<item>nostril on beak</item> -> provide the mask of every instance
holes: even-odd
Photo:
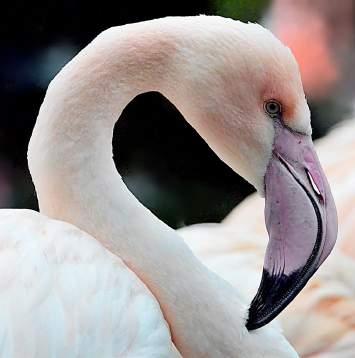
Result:
[[[324,201],[324,198],[319,187],[317,185],[311,173],[308,169],[305,169],[307,176],[313,190],[317,196],[320,200]]]

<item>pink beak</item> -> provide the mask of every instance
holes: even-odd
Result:
[[[266,252],[262,278],[259,289],[250,306],[247,326],[249,330],[260,328],[276,317],[297,295],[331,252],[335,244],[337,235],[337,215],[334,201],[327,181],[315,152],[311,138],[305,135],[297,133],[288,128],[279,121],[275,121],[275,139],[272,157],[268,166],[265,177],[265,221],[269,236],[269,241]]]

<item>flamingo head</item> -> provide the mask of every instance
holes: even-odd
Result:
[[[262,277],[259,289],[249,308],[249,315],[246,325],[248,329],[256,329],[268,323],[280,313],[297,295],[331,252],[337,238],[337,216],[333,197],[314,148],[311,137],[310,112],[305,98],[298,66],[290,50],[286,47],[268,31],[256,24],[247,24],[231,21],[228,27],[216,25],[211,36],[201,35],[192,48],[199,48],[198,54],[185,53],[186,63],[194,67],[178,76],[182,82],[184,73],[188,73],[190,86],[182,95],[187,94],[185,110],[192,119],[191,123],[207,141],[223,161],[249,181],[265,199],[265,221],[269,236]]]

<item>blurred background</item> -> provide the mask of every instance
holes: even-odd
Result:
[[[312,112],[314,139],[326,135],[330,128],[345,118],[350,116],[354,94],[355,75],[353,70],[355,62],[354,41],[354,0],[344,0],[337,2],[326,0],[199,0],[187,2],[154,2],[110,1],[102,0],[98,3],[67,0],[34,3],[26,1],[13,0],[2,5],[0,29],[0,90],[1,106],[0,129],[0,207],[21,208],[37,208],[36,196],[27,167],[26,156],[27,146],[37,114],[48,84],[65,63],[102,31],[108,27],[166,16],[179,16],[203,14],[216,14],[244,21],[261,22],[291,47],[299,62],[306,92]],[[113,142],[115,159],[119,150],[120,160],[116,164],[126,183],[133,193],[160,218],[174,228],[198,222],[218,222],[254,189],[222,163],[184,120],[174,106],[158,93],[146,93],[136,98],[127,106],[119,122]]]

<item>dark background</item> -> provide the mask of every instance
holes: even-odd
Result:
[[[49,82],[65,63],[98,34],[108,27],[165,16],[180,15],[219,14],[250,21],[259,21],[269,6],[269,1],[257,0],[253,1],[221,0],[178,2],[162,2],[104,1],[96,2],[63,0],[46,2],[13,1],[1,4],[0,39],[0,88],[1,108],[0,131],[0,207],[37,208],[36,198],[27,167],[26,156],[27,146],[35,120]],[[128,105],[119,122],[119,135],[114,136],[114,157],[120,150],[120,162],[116,164],[127,185],[140,200],[171,226],[178,227],[196,222],[219,221],[247,195],[253,191],[252,187],[222,163],[184,120],[174,106],[158,93],[147,93],[139,96]],[[315,138],[323,135],[334,121],[341,119],[346,111],[331,99],[312,104],[314,133]],[[321,116],[323,120],[318,122],[317,117]]]

